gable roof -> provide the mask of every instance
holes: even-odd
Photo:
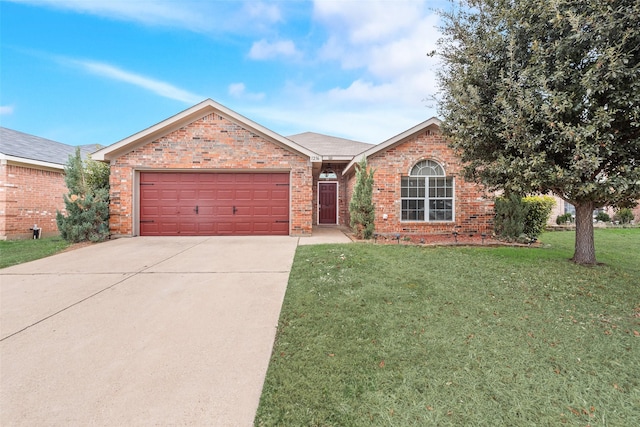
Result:
[[[433,117],[395,136],[360,153],[357,153],[345,168],[342,174],[347,174],[350,170],[354,168],[355,164],[359,162],[363,156],[367,158],[388,149],[405,142],[416,134],[431,126],[439,128],[442,122],[437,117]]]
[[[0,127],[0,159],[21,163],[57,169],[64,169],[70,155],[74,156],[77,147],[2,127]],[[82,157],[85,158],[100,146],[94,145],[82,145],[80,149]]]
[[[323,157],[323,160],[340,160],[349,161],[357,154],[372,147],[372,144],[346,139],[317,133],[311,132],[306,132],[289,136],[287,138],[317,153]]]
[[[163,121],[100,150],[93,154],[93,159],[101,161],[109,161],[129,152],[138,147],[144,145],[185,126],[213,112],[273,142],[310,158],[312,162],[321,162],[321,156],[311,150],[300,145],[295,142],[280,135],[220,104],[211,99],[207,99]]]

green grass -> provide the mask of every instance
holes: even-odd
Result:
[[[586,268],[567,261],[573,255],[573,232],[544,233],[541,248],[511,247],[485,248],[448,247],[444,248],[364,244],[300,246],[297,251],[279,323],[278,333],[255,422],[256,426],[557,426],[637,426],[640,413],[640,229],[596,230],[597,256],[605,264]]]
[[[31,239],[21,240],[10,240],[0,241],[0,268],[3,268],[49,256],[67,248],[70,244],[59,237],[50,237],[35,240]]]

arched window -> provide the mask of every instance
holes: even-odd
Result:
[[[424,160],[419,162],[411,169],[410,176],[445,176],[445,172],[441,165],[434,161],[430,160]]]
[[[401,177],[401,220],[406,221],[454,221],[454,188],[453,177],[447,177],[444,168],[438,163],[432,160],[423,160],[412,166],[409,176]]]
[[[319,176],[319,180],[337,180],[337,175],[333,169],[323,169],[320,174]]]

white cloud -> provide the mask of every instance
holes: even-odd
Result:
[[[265,20],[271,23],[279,22],[283,20],[280,8],[276,5],[272,3],[268,4],[261,2],[249,1],[245,3],[245,9],[249,15],[253,18],[258,18],[264,21]]]
[[[249,58],[257,60],[263,60],[270,59],[281,56],[282,57],[295,57],[299,55],[299,53],[296,49],[295,44],[290,40],[282,40],[271,43],[263,39],[259,41],[254,42],[249,52]]]
[[[316,57],[316,62],[312,66],[322,70],[321,76],[337,75],[343,82],[345,76],[352,76],[348,82],[322,88],[317,80],[287,81],[278,94],[271,94],[269,107],[246,104],[236,107],[275,130],[286,135],[310,130],[372,143],[380,143],[435,115],[436,109],[432,99],[437,89],[436,71],[438,64],[436,59],[426,55],[435,48],[439,35],[437,28],[439,17],[429,9],[427,1],[316,1],[314,3],[314,25],[322,27],[326,36],[316,50],[303,53],[305,58]],[[349,72],[343,73],[334,71],[334,64]]]
[[[169,26],[202,33],[230,33],[234,35],[233,45],[237,46],[248,40],[255,40],[245,58],[253,60],[272,60],[268,67],[282,65],[288,67],[285,74],[292,80],[278,84],[271,79],[268,86],[256,79],[239,82],[241,73],[232,72],[214,82],[203,73],[203,82],[185,83],[209,87],[219,83],[231,102],[230,107],[280,133],[288,134],[311,130],[369,142],[380,142],[434,115],[435,109],[423,100],[436,93],[435,69],[438,65],[436,59],[425,55],[436,47],[438,17],[428,9],[437,0],[314,0],[313,15],[308,17],[309,3],[304,2],[255,0],[239,1],[165,0],[20,0],[31,3],[71,11],[156,26]],[[137,86],[163,97],[194,104],[205,98],[163,81],[101,62],[71,60],[75,66],[91,74]]]
[[[395,1],[373,0],[365,2],[351,1],[329,1],[315,0],[314,5],[314,15],[316,19],[324,24],[333,32],[346,36],[346,41],[351,44],[366,44],[380,42],[384,42],[400,33],[406,32],[406,29],[418,24],[424,13],[426,1]]]
[[[432,116],[426,108],[419,109],[413,108],[389,108],[384,104],[373,105],[368,108],[358,110],[324,105],[312,110],[285,103],[277,105],[272,104],[268,106],[244,105],[239,108],[243,114],[285,136],[311,131],[374,144],[382,142],[410,128]]]
[[[327,40],[317,53],[321,61],[336,62],[356,76],[349,85],[331,88],[326,94],[330,100],[361,105],[367,103],[385,104],[391,108],[424,107],[423,100],[434,95],[437,89],[435,71],[439,62],[426,54],[435,49],[440,34],[437,29],[438,15],[429,10],[427,1],[368,1],[365,8],[361,2],[344,2],[316,0],[314,4],[314,18],[325,27],[328,34]]]
[[[202,101],[205,97],[184,90],[165,82],[124,70],[113,65],[95,61],[79,60],[69,60],[68,63],[79,67],[85,71],[95,75],[130,84],[149,91],[163,97],[180,101],[190,104],[194,104]]]
[[[264,99],[265,95],[264,93],[251,93],[246,91],[246,87],[244,83],[233,83],[229,85],[228,92],[232,97],[241,99],[257,101]]]
[[[12,0],[18,2],[66,10],[118,19],[143,23],[149,25],[175,26],[189,28],[195,31],[202,31],[209,27],[206,15],[201,13],[196,9],[185,7],[184,3],[164,0],[145,1],[135,0]]]
[[[6,105],[8,106],[0,106],[0,115],[9,115],[13,114],[14,110],[14,106]]]
[[[279,5],[265,2],[258,2],[254,0],[238,1],[170,0],[7,0],[15,2],[71,11],[125,21],[135,22],[150,26],[172,27],[200,33],[223,33],[228,32],[240,34],[258,33],[269,30],[269,25],[283,21],[282,13]]]

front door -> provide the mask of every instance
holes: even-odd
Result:
[[[318,224],[337,224],[337,183],[333,182],[320,182],[318,189],[319,217]]]

